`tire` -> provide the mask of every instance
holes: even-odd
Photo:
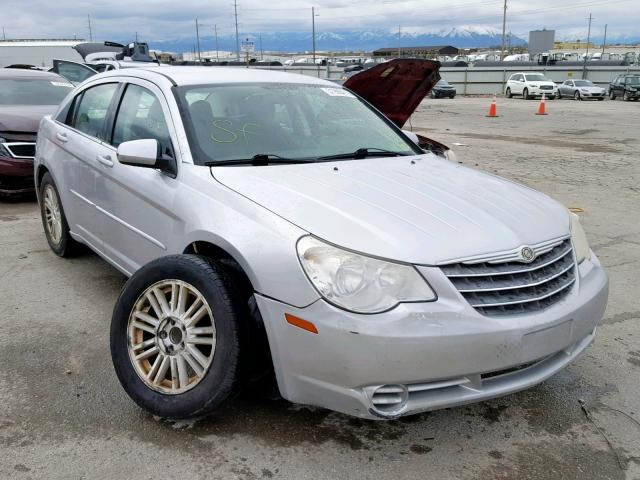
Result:
[[[625,91],[623,94],[622,98],[624,101],[628,101],[630,100],[630,96],[629,96],[628,92]]]
[[[77,254],[82,246],[71,237],[68,224],[59,194],[58,190],[49,172],[46,172],[41,181],[39,190],[40,208],[41,218],[47,241],[52,251],[57,255],[61,257],[71,257]]]
[[[114,308],[111,325],[110,342],[112,359],[118,379],[127,393],[140,407],[160,417],[181,419],[206,415],[218,407],[238,389],[241,367],[241,316],[242,308],[231,278],[219,263],[208,258],[194,255],[171,255],[154,260],[137,271],[124,286]],[[128,347],[135,344],[147,344],[142,348]],[[184,303],[177,300],[186,292]],[[149,298],[154,298],[160,314]],[[145,359],[135,360],[141,355],[148,355]],[[188,315],[191,307],[196,311]],[[194,323],[188,326],[189,317]]]
[[[513,96],[513,95],[510,88],[508,86],[505,93],[507,97],[508,98],[512,98]]]
[[[559,100],[562,99],[562,94],[560,90],[558,90],[557,97]]]
[[[600,97],[596,100],[600,101],[604,101],[604,97]]]
[[[574,100],[578,101],[582,101],[582,97],[579,91],[576,91],[574,94]]]
[[[556,98],[556,96],[554,95],[547,97],[549,100],[555,100]]]
[[[530,100],[529,92],[527,88],[526,87],[523,91],[523,98],[526,100]]]
[[[613,90],[610,90],[609,92],[609,96],[610,100],[615,100],[616,96]]]

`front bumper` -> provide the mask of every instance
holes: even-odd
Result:
[[[32,194],[35,190],[34,183],[34,169],[32,160],[22,159],[16,159],[0,156],[0,196]]]
[[[585,98],[603,98],[605,97],[605,93],[604,91],[600,92],[584,92],[580,91],[580,95]]]
[[[604,314],[608,295],[608,278],[594,256],[579,266],[579,280],[568,295],[556,304],[535,314],[492,317],[481,316],[464,300],[438,268],[420,267],[440,296],[437,302],[402,304],[389,312],[373,315],[358,315],[341,310],[321,300],[303,308],[295,308],[266,297],[256,296],[267,331],[279,388],[283,397],[293,402],[319,406],[364,418],[391,418],[488,399],[520,390],[541,382],[569,364],[592,342],[596,326]],[[285,322],[285,312],[312,322],[319,332],[314,334]],[[391,405],[379,404],[385,390],[379,387],[396,391],[402,402]]]
[[[542,96],[543,94],[548,97],[553,97],[557,96],[558,91],[556,88],[548,90],[544,89],[540,89],[539,87],[533,88],[535,87],[528,87],[530,97],[531,96]]]

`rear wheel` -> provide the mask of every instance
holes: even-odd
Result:
[[[579,91],[576,91],[574,94],[574,100],[578,101],[582,100],[582,97]]]
[[[42,178],[39,190],[41,217],[47,241],[52,251],[57,255],[61,257],[70,257],[77,253],[81,245],[71,237],[67,221],[57,188],[50,174],[47,171]]]
[[[138,405],[156,415],[169,418],[186,418],[204,415],[214,410],[235,391],[239,381],[240,343],[240,309],[231,280],[221,265],[207,258],[193,255],[174,255],[157,259],[138,270],[126,283],[114,309],[111,326],[111,355],[117,375],[125,391]]]

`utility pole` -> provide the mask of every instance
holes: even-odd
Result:
[[[219,53],[218,38],[217,29],[217,25],[218,24],[214,25],[215,44],[216,50],[216,61],[219,62]]]
[[[259,44],[260,52],[261,58],[260,56],[261,62],[263,59],[263,52],[262,41],[261,32],[259,35]]]
[[[91,42],[93,41],[92,30],[91,19],[89,13],[87,16],[88,20],[89,38]]]
[[[589,16],[588,33],[586,47],[586,52],[584,57],[583,74],[582,79],[586,79],[587,62],[588,58],[589,49],[590,37],[590,33],[592,20],[592,16],[591,12]]]
[[[316,17],[315,11],[315,7],[312,7],[312,36],[313,56],[313,60],[314,66],[316,63],[316,46],[315,27],[315,15]]]
[[[507,0],[504,0],[503,14],[502,33],[501,54],[500,60],[502,61],[504,59],[505,53],[505,44],[506,22]]]
[[[6,41],[5,27],[3,25],[2,30],[3,36],[3,40]]]
[[[602,52],[603,56],[604,56],[606,44],[607,30],[607,24],[605,24],[604,33],[604,38],[602,48]],[[603,58],[602,58],[603,60],[605,59]]]
[[[238,21],[237,4],[237,0],[234,0],[234,11],[235,23],[236,45],[236,53],[237,53],[236,57],[237,61],[240,61],[240,47],[238,29]]]
[[[198,61],[201,62],[201,54],[200,45],[199,32],[199,28],[198,19],[197,18],[195,19],[196,33],[197,49],[197,53]]]
[[[135,35],[135,42],[138,43],[138,33],[136,30]]]
[[[400,57],[402,56],[401,45],[401,27],[399,24],[398,29],[398,57]]]

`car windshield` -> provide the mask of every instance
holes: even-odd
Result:
[[[544,76],[545,75],[539,74],[526,74],[525,77],[527,81],[552,81]]]
[[[312,161],[322,157],[353,152],[363,148],[382,150],[400,154],[416,154],[420,150],[404,138],[383,118],[352,93],[339,87],[319,85],[265,83],[261,84],[208,85],[177,87],[179,101],[182,105],[185,118],[185,125],[196,164],[245,159],[266,155],[288,159],[308,159]]]
[[[590,87],[595,85],[590,81],[584,80],[583,80],[578,80],[574,82],[576,87]]]
[[[0,105],[58,105],[72,89],[73,85],[62,79],[56,80],[55,77],[51,80],[26,78],[14,79],[0,79]]]
[[[634,85],[640,85],[640,77],[626,77],[625,83],[627,84]]]

